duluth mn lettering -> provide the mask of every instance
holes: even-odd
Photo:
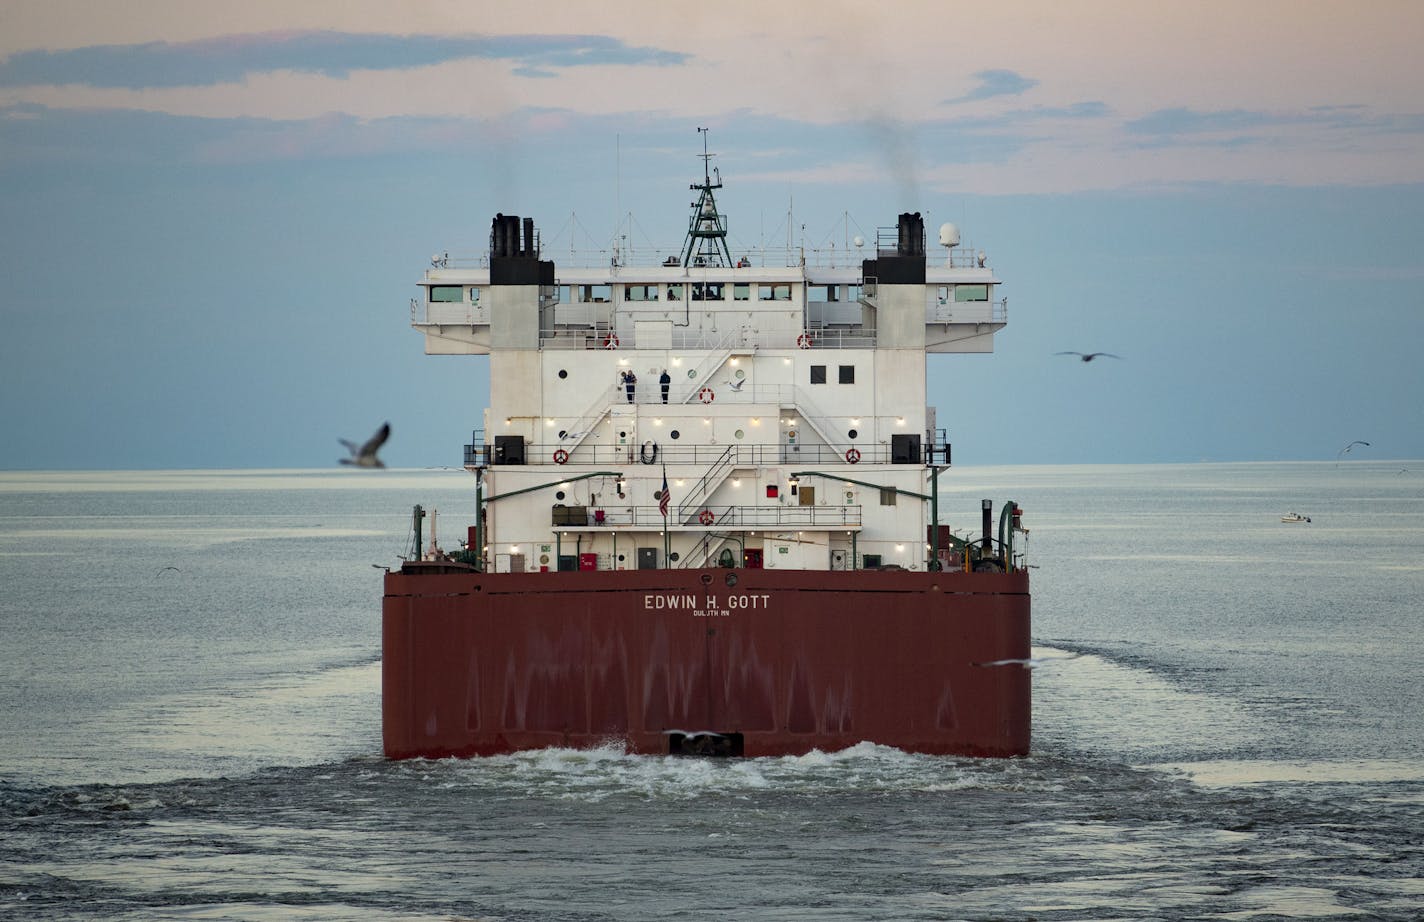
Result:
[[[769,608],[769,594],[751,595],[734,595],[727,597],[724,605],[717,595],[708,595],[701,597],[695,594],[644,594],[644,609],[649,610],[686,610],[694,617],[730,617],[730,609],[756,609],[765,610]]]

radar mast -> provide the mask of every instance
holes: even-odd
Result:
[[[722,188],[719,170],[710,167],[711,154],[707,152],[707,128],[698,127],[697,131],[703,136],[704,144],[704,181],[700,184],[693,183],[689,188],[699,192],[699,199],[691,204],[693,211],[689,226],[682,260],[683,266],[732,267],[732,262],[726,240],[727,233],[725,217],[718,212],[713,190]]]

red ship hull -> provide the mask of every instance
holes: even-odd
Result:
[[[383,741],[388,758],[476,756],[555,746],[583,748],[620,740],[629,752],[666,755],[680,739],[736,739],[735,755],[762,756],[836,750],[867,741],[921,753],[1008,757],[1029,754],[1031,705],[1029,669],[997,662],[1029,657],[1030,602],[1028,574],[884,571],[654,570],[498,575],[408,564],[409,571],[387,574],[383,607]]]

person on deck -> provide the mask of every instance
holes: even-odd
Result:
[[[669,399],[669,394],[671,378],[667,370],[664,369],[661,374],[659,380],[661,391],[662,404],[667,404]]]
[[[636,376],[631,369],[622,373],[622,377],[626,392],[627,402],[630,404],[634,403],[635,397]]]

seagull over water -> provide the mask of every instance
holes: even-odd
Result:
[[[1337,466],[1345,453],[1349,453],[1355,445],[1362,445],[1369,447],[1371,443],[1360,440],[1355,440],[1348,444],[1337,453]]]
[[[365,468],[385,468],[384,464],[377,456],[378,451],[388,438],[390,434],[390,426],[387,422],[369,439],[362,445],[358,446],[353,442],[343,439],[338,440],[350,452],[350,457],[340,459],[340,463]]]
[[[1109,357],[1119,359],[1122,357],[1115,354],[1103,352],[1095,352],[1086,354],[1074,351],[1064,351],[1055,353],[1055,355],[1074,355],[1080,357],[1082,362],[1090,362],[1099,357]]]

